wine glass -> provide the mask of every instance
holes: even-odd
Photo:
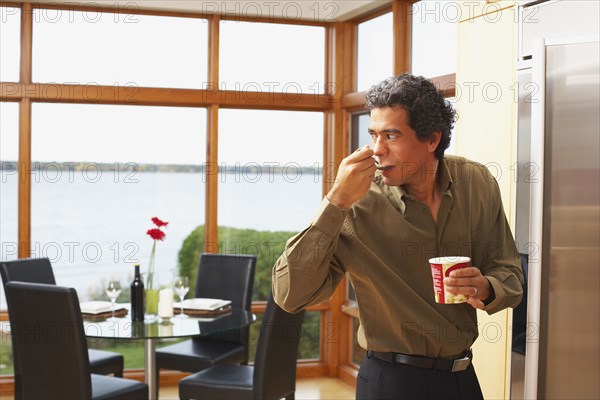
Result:
[[[173,286],[175,291],[178,296],[180,300],[181,313],[178,317],[184,318],[188,316],[183,313],[183,301],[185,296],[189,290],[189,278],[184,276],[180,276],[175,278]]]
[[[114,317],[115,309],[115,303],[121,292],[121,286],[119,281],[109,281],[106,287],[105,292],[110,300],[111,302],[111,310],[112,314],[111,318],[108,319],[110,320],[116,320],[115,315]]]

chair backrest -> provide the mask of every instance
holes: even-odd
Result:
[[[232,301],[232,307],[244,309],[250,311],[251,307],[253,284],[256,265],[256,255],[220,254],[210,254],[206,253],[201,255],[198,268],[195,297],[214,298],[224,299]]]
[[[232,307],[251,311],[252,297],[255,269],[256,265],[256,255],[222,254],[211,254],[205,253],[201,255],[198,268],[195,297],[200,298],[214,298],[231,300]],[[245,363],[248,358],[249,345],[248,341],[249,335],[249,327],[241,330],[217,334],[207,337],[192,338],[197,342],[207,341],[217,341],[244,344],[246,348]]]
[[[0,265],[0,273],[5,291],[6,293],[6,283],[14,281],[34,283],[55,284],[55,279],[49,258],[30,258],[1,262]],[[21,393],[21,387],[20,368],[17,354],[17,350],[13,347],[13,361],[15,381],[15,397],[18,399],[22,398]],[[10,302],[7,295],[7,305],[10,312],[11,309]],[[13,334],[12,340],[13,344],[15,339]]]
[[[304,315],[304,310],[294,314],[287,313],[274,302],[272,295],[270,295],[267,304],[266,310],[263,316],[255,358],[253,384],[254,382],[254,399],[277,399],[287,396],[295,391],[297,357]]]
[[[13,346],[16,350],[20,368],[21,394],[24,399],[90,399],[92,394],[90,370],[86,339],[83,330],[83,323],[77,294],[75,289],[46,284],[18,282],[14,281],[5,284],[7,298],[11,305],[9,314],[13,336]]]
[[[30,258],[4,262],[0,263],[0,274],[2,278],[3,284],[12,281],[16,281],[33,283],[56,284],[55,279],[50,261],[48,258]]]

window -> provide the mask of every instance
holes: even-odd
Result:
[[[224,19],[221,23],[220,40],[220,89],[247,92],[255,92],[259,91],[287,93],[292,99],[299,94],[324,94],[325,48],[325,32],[323,27],[230,21]]]
[[[33,81],[62,83],[160,87],[185,88],[204,88],[207,77],[207,24],[205,19],[110,13],[97,11],[98,4],[90,4],[87,11],[47,9],[34,9],[33,46]]]
[[[366,145],[372,146],[372,139],[368,132],[368,130],[370,123],[370,117],[369,113],[363,113],[359,114],[352,115],[352,139],[351,137],[352,145],[352,150],[360,148]]]
[[[373,85],[393,75],[393,16],[391,12],[364,22],[358,25],[358,44],[357,77],[357,91],[363,91],[368,89]]]
[[[312,112],[234,110],[222,109],[219,113],[219,251],[225,253],[254,254],[258,255],[253,294],[253,300],[266,300],[271,288],[271,269],[289,238],[306,227],[317,209],[322,197],[321,165],[323,158],[323,113]],[[320,344],[320,312],[310,312],[305,315],[299,358],[319,358]]]
[[[0,260],[4,261],[13,260],[18,258],[18,219],[18,177],[17,173],[18,148],[19,138],[18,134],[19,104],[3,102],[0,105],[0,218],[0,244],[1,248],[0,253]],[[2,287],[0,287],[0,309],[6,310],[6,303]]]
[[[412,74],[421,75],[428,78],[454,73],[456,69],[456,59],[457,23],[461,15],[460,6],[454,1],[442,1],[422,0],[412,5]]]
[[[219,188],[219,225],[266,230],[300,231],[308,224],[322,198],[322,180],[320,168],[323,160],[323,113],[256,110],[232,110],[222,109],[219,116],[219,167],[220,171]]]
[[[20,39],[20,26],[21,12],[19,8],[13,7],[0,7],[0,81],[9,82],[15,82],[19,81]]]
[[[198,108],[57,103],[39,103],[32,99],[32,196],[31,257],[46,256],[52,261],[58,285],[76,287],[81,300],[105,299],[102,280],[118,279],[126,289],[132,277],[132,264],[139,261],[146,270],[152,242],[145,232],[151,227],[150,218],[156,216],[169,222],[166,239],[157,246],[156,265],[161,285],[169,285],[177,270],[177,258],[186,238],[204,238],[205,206],[206,158],[206,110]],[[220,250],[260,253],[256,276],[255,300],[264,300],[273,260],[288,238],[308,225],[322,198],[323,178],[324,116],[323,112],[219,109],[218,206],[209,211],[218,215]],[[67,6],[33,5],[32,79],[37,83],[97,85],[155,87],[145,98],[158,104],[175,104],[170,88],[203,89],[208,75],[208,25],[205,19],[104,12],[92,3],[77,6],[77,12]],[[288,94],[277,107],[295,108],[294,96],[298,94],[324,94],[325,74],[325,27],[224,21],[220,24],[220,88],[246,93],[258,90]],[[306,314],[300,358],[320,358],[320,310]],[[141,367],[143,358],[140,351],[129,351],[141,343],[119,345],[91,339],[92,347],[107,347],[126,352],[126,368]],[[8,48],[2,41],[2,62],[8,57],[16,62],[14,81],[18,81],[19,39],[16,35],[16,55],[4,56]],[[2,112],[2,157],[11,145],[5,144],[8,118]],[[123,290],[118,302],[129,302],[129,290]],[[14,147],[18,141],[18,125],[15,121]],[[18,103],[14,103],[14,120],[18,121]],[[2,24],[2,40],[8,37]],[[23,98],[37,95],[23,92]],[[2,232],[8,227],[2,218]],[[17,233],[15,218],[14,241]]]
[[[99,282],[97,278],[121,280],[123,288],[128,288],[133,276],[133,263],[140,262],[145,273],[153,241],[145,234],[152,226],[151,218],[156,216],[169,222],[165,240],[158,245],[156,251],[156,268],[161,284],[169,285],[177,271],[178,254],[184,240],[195,228],[204,223],[204,176],[200,169],[205,160],[205,137],[206,113],[204,109],[191,108],[53,104],[35,103],[32,112],[32,158],[34,165],[32,180],[32,256],[50,257],[58,285],[76,287],[81,300],[94,299],[106,300],[103,289],[104,282]],[[125,289],[118,301],[128,302],[128,295]]]
[[[272,266],[289,238],[306,227],[320,204],[322,193],[321,165],[323,158],[323,113],[309,112],[235,110],[219,110],[219,203],[218,218],[220,230],[219,237],[221,252],[255,254],[259,256],[256,273],[254,295],[254,300],[266,300],[270,287]]]

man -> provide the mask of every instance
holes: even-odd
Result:
[[[432,83],[421,77],[404,74],[384,81],[368,90],[366,103],[371,117],[369,132],[372,138],[372,149],[366,146],[351,154],[342,161],[335,181],[312,224],[305,230],[288,241],[285,251],[273,267],[273,291],[277,304],[291,312],[326,301],[347,273],[353,286],[359,308],[360,324],[356,339],[368,354],[360,368],[357,381],[357,398],[379,399],[454,398],[483,398],[471,361],[470,347],[477,337],[476,307],[491,313],[518,305],[521,299],[523,278],[518,255],[504,212],[497,183],[484,166],[460,157],[444,156],[455,117],[454,110]],[[435,302],[429,258],[438,256],[469,256],[472,266],[452,272],[445,282],[451,292],[468,296],[467,304],[439,304]]]

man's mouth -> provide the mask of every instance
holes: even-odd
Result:
[[[377,162],[375,164],[377,169],[381,171],[386,171],[388,170],[393,167],[390,165],[382,165]]]

